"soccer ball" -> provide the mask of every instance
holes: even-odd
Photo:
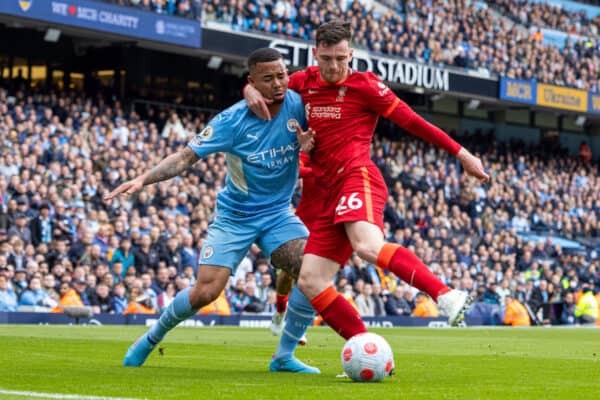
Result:
[[[349,339],[344,346],[342,350],[341,359],[344,371],[352,380],[360,382],[375,382],[382,381],[386,376],[391,375],[394,368],[394,363],[392,350],[386,340],[382,337],[373,333],[364,333],[355,336]]]

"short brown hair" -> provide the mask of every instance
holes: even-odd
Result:
[[[351,41],[352,37],[352,31],[350,22],[338,21],[330,21],[319,26],[316,36],[316,42],[317,48],[321,43],[327,46],[335,45],[339,43],[344,40]]]

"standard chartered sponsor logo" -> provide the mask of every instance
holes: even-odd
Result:
[[[342,107],[328,106],[312,106],[310,112],[310,119],[314,119],[318,118],[323,119],[341,119],[342,111]]]

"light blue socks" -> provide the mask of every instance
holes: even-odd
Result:
[[[164,311],[157,322],[150,329],[147,334],[147,337],[150,343],[155,344],[161,341],[168,332],[181,322],[196,314],[199,309],[192,309],[189,299],[190,287],[179,292],[168,307]]]
[[[279,359],[292,357],[300,339],[306,333],[307,329],[312,323],[316,314],[310,302],[295,285],[291,293],[288,302],[286,321],[275,356],[276,359]]]

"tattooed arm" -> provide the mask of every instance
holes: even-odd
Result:
[[[183,149],[165,158],[157,165],[149,171],[130,181],[124,183],[115,189],[110,193],[104,197],[104,201],[109,201],[121,194],[130,195],[139,191],[146,185],[170,179],[180,174],[195,163],[199,158],[196,154],[190,147],[187,146]]]
[[[199,160],[199,158],[190,147],[187,146],[178,152],[171,155],[162,160],[158,165],[142,175],[143,179],[143,186],[170,179],[179,175]]]

